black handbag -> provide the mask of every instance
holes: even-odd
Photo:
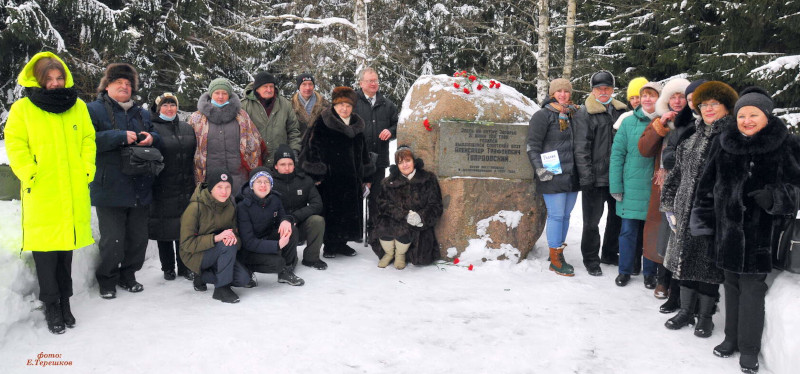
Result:
[[[121,152],[121,171],[124,175],[133,176],[156,176],[164,169],[163,156],[157,148],[149,146],[141,146],[131,145],[122,147]],[[104,104],[107,114],[112,125],[115,130],[119,130],[113,111],[109,102],[104,99]],[[139,115],[138,110],[135,115]]]
[[[147,175],[156,176],[164,169],[163,156],[157,148],[146,146],[126,146],[121,149],[121,170],[123,174],[131,176],[145,176]]]
[[[796,206],[794,215],[784,217],[784,219],[779,221],[780,229],[780,233],[778,237],[775,253],[773,260],[773,267],[793,273],[800,273],[800,193],[796,187],[795,192]]]

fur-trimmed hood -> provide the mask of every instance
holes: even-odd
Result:
[[[198,111],[207,117],[210,123],[219,124],[227,123],[233,121],[239,113],[241,109],[241,102],[237,95],[230,95],[229,104],[222,107],[218,107],[212,104],[210,95],[207,93],[203,93],[197,103]]]
[[[789,133],[786,125],[780,118],[770,115],[766,126],[757,133],[750,137],[745,136],[741,133],[736,125],[730,126],[724,129],[720,136],[721,147],[728,153],[740,155],[749,154],[762,154],[770,152],[782,146]]]
[[[689,86],[690,82],[683,78],[677,78],[669,81],[665,84],[657,101],[655,106],[656,114],[660,116],[670,111],[669,103],[670,97],[676,93],[684,94],[685,90]]]
[[[343,121],[335,111],[331,108],[324,111],[320,114],[324,124],[330,129],[344,134],[350,138],[354,138],[357,134],[362,133],[365,127],[364,121],[353,111],[350,118],[350,125],[345,125]]]
[[[593,94],[590,94],[585,101],[585,105],[589,114],[595,114],[607,112],[607,108],[602,104],[598,102]],[[612,99],[611,104],[618,110],[625,110],[628,108],[627,105],[615,99]]]

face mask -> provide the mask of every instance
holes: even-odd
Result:
[[[176,115],[174,116],[169,117],[163,114],[159,114],[159,116],[162,120],[169,121],[173,121],[176,117]]]
[[[226,102],[222,104],[218,104],[216,101],[212,100],[211,99],[211,103],[215,106],[219,108],[223,107],[229,104],[230,102],[231,101],[226,101]]]
[[[610,98],[605,102],[600,101],[599,99],[595,98],[596,101],[604,105],[608,105],[613,99],[612,97],[608,97]]]

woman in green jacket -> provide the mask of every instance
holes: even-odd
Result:
[[[633,272],[637,251],[637,240],[646,218],[651,191],[651,180],[654,168],[653,157],[643,157],[638,149],[638,141],[648,124],[656,117],[655,104],[660,94],[661,84],[654,82],[649,82],[640,89],[640,106],[635,109],[632,115],[623,120],[614,138],[610,157],[609,180],[609,192],[616,201],[616,214],[622,219],[621,230],[619,236],[619,274],[614,281],[620,287],[627,285]],[[656,264],[644,257],[642,264],[645,288],[652,289],[656,287]]]
[[[96,149],[94,129],[85,103],[78,98],[70,71],[59,57],[49,51],[35,54],[18,76],[18,83],[25,88],[26,96],[12,104],[5,128],[6,148],[11,168],[21,182],[23,250],[32,251],[40,288],[39,298],[45,305],[45,312],[48,329],[55,334],[65,333],[65,326],[74,328],[76,321],[70,310],[69,298],[73,295],[71,274],[72,250],[93,244],[91,225],[91,205],[88,185],[94,178]]]

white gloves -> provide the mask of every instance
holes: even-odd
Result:
[[[674,213],[670,212],[665,212],[665,215],[671,230],[675,233],[676,233],[676,229],[677,221],[675,216]]]
[[[412,210],[410,210],[406,218],[408,224],[414,226],[418,227],[422,227],[423,225],[421,218],[418,213]]]

